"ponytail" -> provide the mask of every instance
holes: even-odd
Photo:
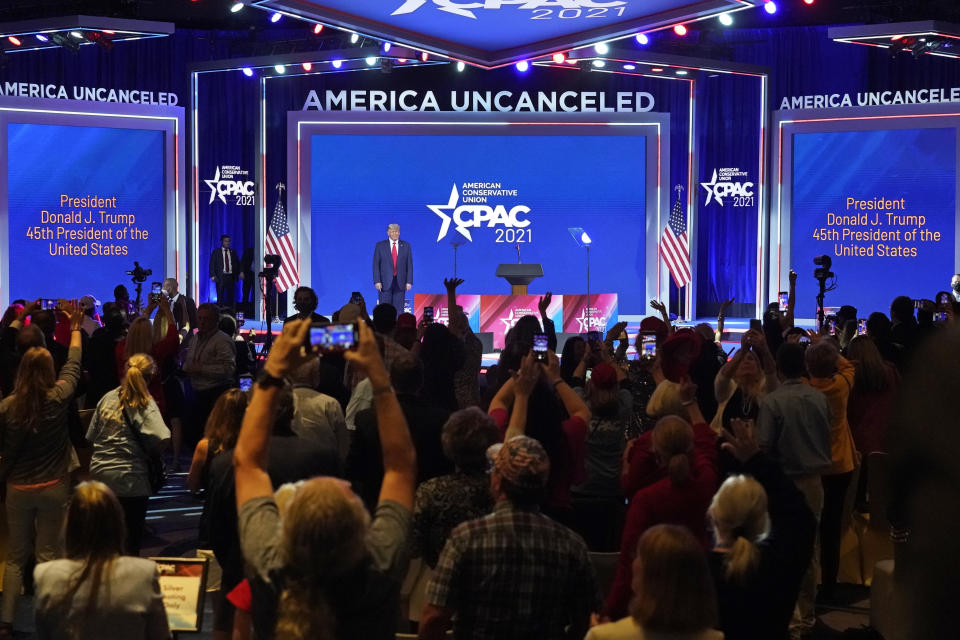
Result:
[[[297,580],[289,580],[280,597],[277,620],[274,636],[277,640],[333,640],[337,637],[335,614],[325,595]]]
[[[149,383],[156,371],[156,365],[150,356],[142,353],[138,353],[130,357],[127,363],[127,370],[120,387],[119,396],[120,404],[124,409],[128,408],[136,410],[141,410],[147,407],[152,397],[148,388]]]
[[[757,567],[760,561],[760,551],[757,545],[750,539],[742,535],[737,535],[726,556],[725,565],[725,574],[728,580],[743,583]]]
[[[743,475],[736,475],[728,478],[716,493],[708,512],[713,525],[718,545],[727,549],[724,562],[726,579],[742,583],[755,571],[760,561],[760,550],[757,543],[765,539],[770,532],[770,521],[767,509],[767,495],[762,485],[752,477]]]
[[[673,484],[681,486],[686,485],[691,480],[691,469],[690,460],[688,454],[684,452],[675,454],[670,457],[667,466],[669,476]]]

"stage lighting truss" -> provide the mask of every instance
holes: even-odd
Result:
[[[0,52],[11,53],[61,48],[77,53],[83,45],[95,45],[109,51],[118,42],[170,36],[176,29],[173,23],[78,15],[6,23],[0,23]]]
[[[829,36],[833,41],[870,46],[887,50],[892,58],[905,53],[911,55],[916,59],[923,55],[928,55],[951,58],[960,58],[960,25],[935,21],[867,25],[848,27],[831,27],[828,31]]]

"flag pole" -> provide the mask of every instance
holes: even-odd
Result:
[[[280,324],[279,311],[279,292],[274,281],[273,291],[274,297],[274,322]],[[283,197],[283,192],[286,188],[284,182],[278,182],[275,188],[278,193],[278,200]]]
[[[678,287],[678,319],[682,321],[684,310],[684,302],[685,298],[683,288],[685,287]],[[683,191],[685,190],[683,184],[678,184],[673,188],[677,193],[677,199],[680,200]]]

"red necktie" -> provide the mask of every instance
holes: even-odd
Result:
[[[396,276],[397,274],[397,263],[398,255],[396,242],[392,242],[392,249],[393,271],[393,275]]]

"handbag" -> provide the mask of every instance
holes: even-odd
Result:
[[[151,493],[156,494],[165,486],[167,479],[166,467],[161,453],[157,452],[153,453],[143,440],[141,433],[134,428],[127,414],[125,409],[121,408],[125,423],[130,431],[133,435],[135,440],[145,455],[147,463],[148,480],[150,485]]]

